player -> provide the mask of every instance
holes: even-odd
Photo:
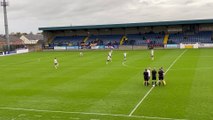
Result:
[[[154,69],[156,68],[154,68],[151,73],[152,73],[152,85],[155,86],[157,85],[156,80],[157,76],[156,78],[157,74],[157,71]]]
[[[106,64],[108,64],[111,60],[111,58],[108,54]]]
[[[110,60],[112,63],[112,51],[113,53],[112,49],[108,54],[109,58],[110,56]]]
[[[151,60],[154,60],[154,50],[152,46],[151,51]]]
[[[84,56],[83,55],[83,52],[80,52],[80,57]]]
[[[55,69],[57,69],[59,65],[58,61],[55,57],[54,62]]]
[[[108,55],[111,57],[112,57],[112,52],[114,51],[110,50],[112,51],[109,51]]]
[[[148,76],[148,72],[146,68],[144,72],[143,71],[144,79],[144,85],[147,86],[149,85],[148,79],[149,80]]]
[[[148,80],[150,80],[151,74],[150,66],[147,70],[148,74]]]
[[[122,53],[124,54],[124,61],[126,61],[127,53],[126,52]]]
[[[110,50],[111,54],[113,53],[113,49]]]
[[[158,72],[159,77],[158,75],[159,79],[159,87],[162,83],[162,85],[166,85],[166,82],[164,80],[164,72],[162,67],[161,67]]]

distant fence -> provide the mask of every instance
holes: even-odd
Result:
[[[80,46],[55,46],[51,49],[58,51],[73,50],[80,50],[84,49],[85,51],[85,49],[96,50],[105,50],[109,49],[122,50],[142,50],[150,48],[146,45],[139,46],[133,45],[125,45],[109,46],[105,46],[103,45],[101,46],[84,47]],[[182,43],[178,44],[167,44],[163,46],[157,46],[154,48],[159,49],[157,48],[162,49],[190,49],[207,48],[213,48],[213,43]]]
[[[206,48],[213,48],[213,43],[181,43],[179,44],[168,44],[164,46],[164,48],[171,49],[171,48],[176,49],[191,49]]]
[[[213,43],[210,44],[210,43],[205,44],[201,43],[200,45],[199,43],[199,48],[213,48]]]
[[[103,46],[103,45],[101,46],[94,46],[87,48],[89,47],[74,46],[54,46],[53,49],[56,50],[60,51],[60,50],[64,51],[62,50],[79,50],[84,49],[99,50],[111,49],[124,50],[135,50],[146,49],[149,47],[145,46],[139,46],[125,45],[108,46]]]
[[[178,44],[167,44],[163,46],[165,47],[163,48],[173,49],[171,48],[175,49],[180,48],[180,45]]]
[[[0,51],[0,56],[8,56],[18,54],[28,53],[29,51],[29,49],[21,48],[23,49],[17,49],[14,51]]]

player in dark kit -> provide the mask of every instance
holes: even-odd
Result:
[[[159,77],[158,75],[159,79],[159,87],[161,84],[166,85],[165,81],[164,80],[164,72],[162,67],[161,67],[158,72]]]
[[[145,69],[144,73],[143,71],[144,79],[144,85],[147,86],[150,84],[148,82],[149,78],[149,77],[147,69]]]
[[[156,68],[154,68],[151,73],[152,73],[152,85],[154,86],[158,85],[156,83],[157,74],[157,71],[154,69]]]

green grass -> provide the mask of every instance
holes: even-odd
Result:
[[[10,56],[0,57],[0,120],[142,120],[154,120],[170,118],[177,119],[204,120],[208,120],[213,119],[213,109],[212,105],[213,99],[213,49],[201,49],[197,50],[187,50],[181,57],[180,55],[186,50],[155,50],[155,61],[150,60],[150,53],[148,50],[140,51],[127,51],[127,60],[125,64],[122,64],[123,58],[123,51],[113,51],[113,62],[106,65],[106,60],[108,51],[90,51],[84,52],[84,56],[80,57],[78,52],[41,52]],[[167,72],[165,78],[167,86],[155,87],[134,112],[132,116],[128,116],[139,102],[151,88],[151,86],[147,87],[143,86],[143,79],[142,72],[146,67],[157,68],[163,67]],[[55,69],[53,65],[53,60],[56,56],[60,64],[59,68]]]

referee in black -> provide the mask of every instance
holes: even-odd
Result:
[[[144,85],[147,86],[150,84],[148,82],[149,78],[149,77],[147,69],[145,69],[144,73],[143,71],[144,79]]]
[[[157,85],[156,81],[157,77],[157,72],[155,68],[151,71],[152,75],[152,85],[155,86]]]
[[[162,67],[161,67],[158,72],[159,77],[158,75],[159,79],[159,87],[161,84],[165,85],[164,78],[164,72]]]

